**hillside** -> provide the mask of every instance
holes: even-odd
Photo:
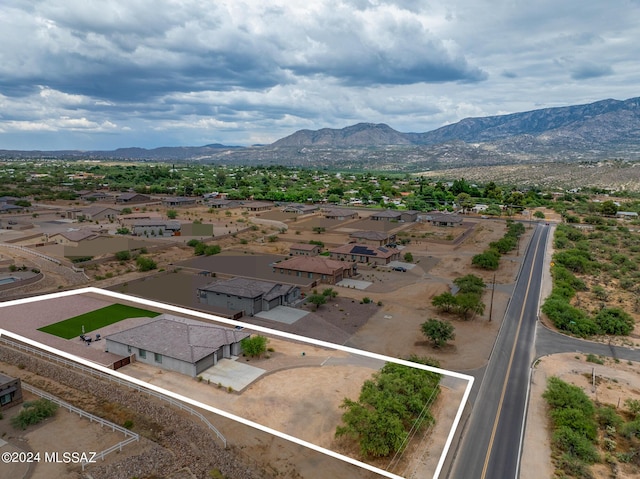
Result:
[[[589,104],[543,109],[505,115],[465,119],[429,132],[419,133],[402,133],[385,124],[361,123],[340,129],[300,130],[269,145],[237,147],[214,144],[197,147],[123,148],[112,151],[16,151],[0,150],[0,158],[24,158],[107,159],[169,161],[179,160],[218,164],[281,165],[305,167],[407,171],[420,171],[468,166],[523,164],[551,162],[595,161],[616,159],[636,161],[640,152],[640,97],[623,101],[608,99]]]

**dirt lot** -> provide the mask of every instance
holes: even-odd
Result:
[[[41,454],[40,463],[32,463],[31,468],[24,464],[14,464],[10,466],[3,464],[0,468],[0,476],[4,478],[19,479],[26,477],[33,479],[70,479],[80,477],[79,473],[81,469],[79,465],[49,462],[45,464],[44,453],[58,452],[62,460],[62,453],[69,452],[86,453],[103,451],[125,439],[124,435],[106,428],[61,408],[56,411],[55,416],[23,431],[15,428],[10,424],[11,418],[19,413],[22,407],[18,405],[3,412],[3,418],[0,422],[0,437],[9,444],[0,447],[0,451],[27,451]],[[39,397],[26,392],[25,401],[37,400]],[[140,448],[137,443],[128,448]],[[106,460],[115,458],[106,456]]]
[[[640,364],[623,361],[618,363],[606,358],[604,366],[586,361],[584,355],[568,353],[544,357],[537,362],[533,372],[525,438],[523,449],[521,472],[520,479],[537,479],[543,477],[552,477],[554,469],[551,459],[551,436],[548,421],[548,407],[542,395],[546,387],[546,382],[549,377],[554,376],[581,387],[592,400],[615,407],[623,406],[626,398],[640,399]],[[618,463],[618,475],[612,476],[611,468],[604,464],[596,464],[592,468],[595,479],[607,479],[614,477],[621,479],[637,478],[640,471],[631,465]],[[596,375],[596,386],[594,389],[590,379],[593,369]]]

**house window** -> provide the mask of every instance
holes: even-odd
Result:
[[[154,353],[154,359],[156,363],[162,363],[162,355],[158,353]]]
[[[296,274],[296,276],[300,277],[301,276],[301,272],[299,271],[297,271]]]
[[[313,274],[312,272],[308,272],[308,278],[313,278]]]
[[[131,346],[129,345],[127,345],[127,349],[128,353],[131,353]]]
[[[0,397],[0,405],[4,405],[9,403],[12,401],[12,397],[11,393],[8,393],[1,396]]]
[[[323,273],[321,277],[323,281],[326,280],[326,275],[324,274]]]
[[[145,359],[146,357],[146,350],[140,348],[139,351],[139,357]]]

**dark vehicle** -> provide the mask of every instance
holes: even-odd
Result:
[[[394,271],[406,272],[408,270],[404,267],[400,266],[396,266],[391,269]]]

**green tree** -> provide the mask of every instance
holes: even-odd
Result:
[[[600,213],[601,211],[602,215],[609,216],[615,216],[618,211],[618,206],[611,200],[607,200],[602,203],[600,209]]]
[[[491,270],[497,270],[499,266],[500,254],[498,251],[491,249],[472,257],[472,265],[476,266],[482,269]]]
[[[483,293],[486,286],[483,280],[479,277],[473,274],[468,274],[464,276],[456,279],[452,282],[459,288],[460,293],[473,293],[479,295]]]
[[[472,293],[460,293],[456,295],[456,306],[455,308],[458,315],[464,320],[469,319],[470,314],[472,319],[477,314],[481,315],[484,314],[485,306],[479,295]]]
[[[541,211],[538,210],[533,213],[533,215],[534,217],[540,219],[545,219],[545,214]]]
[[[455,338],[454,329],[454,325],[446,321],[435,319],[429,319],[429,320],[421,324],[421,331],[427,338],[433,341],[435,347],[441,347],[448,341]]]
[[[451,312],[456,305],[457,305],[457,301],[455,296],[449,292],[445,292],[441,294],[434,296],[432,300],[432,305],[442,312]]]
[[[327,300],[326,296],[322,294],[312,294],[314,295],[310,295],[307,299],[310,303],[315,305],[316,307],[316,311],[322,305],[326,304]]]
[[[178,215],[178,213],[176,210],[170,209],[171,210],[167,210],[167,217],[170,219],[176,219]]]
[[[125,215],[132,214],[132,209],[128,207],[126,207],[121,210],[121,214]]]
[[[413,262],[413,256],[411,252],[406,252],[403,257],[404,261],[409,263]]]
[[[130,234],[130,230],[128,228],[124,227],[121,227],[116,230],[116,234],[123,235],[125,235]]]
[[[322,295],[326,297],[333,298],[337,297],[339,293],[332,288],[327,288],[323,290]]]
[[[472,209],[476,205],[471,196],[471,195],[465,192],[457,194],[456,200],[456,204],[463,210],[463,213],[465,213]]]
[[[139,271],[144,272],[152,270],[157,268],[157,263],[152,259],[148,257],[143,256],[139,256],[136,258],[136,262]]]
[[[241,340],[241,346],[244,353],[245,354],[250,357],[258,357],[265,353],[267,345],[268,340],[265,336],[257,335],[256,336],[248,337]]]

